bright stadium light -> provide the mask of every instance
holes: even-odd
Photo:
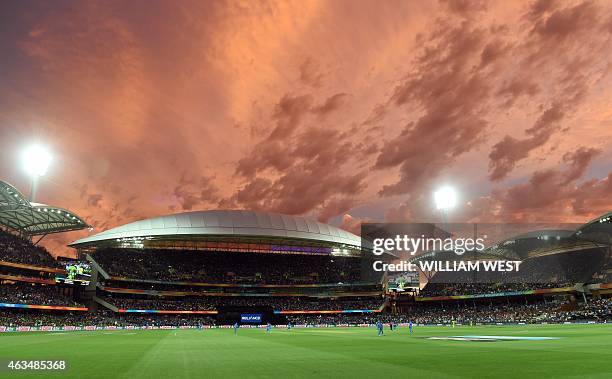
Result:
[[[437,210],[445,211],[449,210],[455,207],[457,203],[457,196],[455,190],[448,186],[446,186],[441,188],[434,192],[434,199],[436,206]]]
[[[24,169],[31,178],[30,202],[34,202],[36,195],[38,184],[38,179],[47,173],[49,167],[52,160],[50,152],[43,146],[36,144],[28,147],[24,152],[22,157]]]
[[[47,172],[51,162],[51,155],[47,149],[42,146],[38,145],[32,145],[25,150],[23,156],[23,164],[26,171],[30,176],[35,177],[39,177],[45,175]]]

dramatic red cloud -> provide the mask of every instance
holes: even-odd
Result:
[[[0,177],[28,192],[29,183],[16,162],[20,147],[36,139],[51,146],[56,161],[40,186],[38,201],[68,208],[81,215],[99,231],[140,218],[189,210],[219,208],[247,208],[306,215],[356,231],[361,221],[425,221],[439,218],[431,204],[431,191],[443,182],[457,186],[462,202],[450,218],[459,221],[479,220],[582,221],[611,209],[612,148],[605,142],[612,137],[612,6],[608,1],[541,1],[521,2],[464,0],[420,1],[278,1],[256,2],[214,1],[91,1],[25,2],[8,0],[0,3],[0,81]],[[57,253],[68,253],[65,244],[86,232],[49,237],[46,244]]]

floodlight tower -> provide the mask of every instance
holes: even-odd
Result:
[[[445,226],[448,222],[448,215],[449,211],[455,207],[457,203],[457,196],[455,190],[449,186],[445,186],[440,188],[434,192],[434,198],[436,209],[441,212],[442,219]]]
[[[39,178],[47,173],[49,167],[52,159],[48,150],[43,146],[36,144],[30,146],[24,150],[22,158],[24,168],[26,172],[31,178],[30,202],[35,201],[38,183]]]

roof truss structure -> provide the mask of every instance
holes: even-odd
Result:
[[[61,208],[30,202],[13,186],[3,181],[0,181],[0,225],[26,236],[46,235],[46,234],[78,230],[89,228],[88,224],[75,214],[67,210]]]

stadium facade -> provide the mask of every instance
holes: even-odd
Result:
[[[478,255],[467,253],[460,259],[494,259],[521,260],[530,277],[508,277],[506,281],[438,272],[428,277],[429,283],[418,292],[409,288],[395,292],[391,290],[391,278],[363,279],[363,265],[369,245],[364,246],[360,237],[336,227],[302,217],[240,210],[215,210],[179,213],[132,222],[75,241],[69,245],[78,251],[80,260],[57,261],[30,239],[34,235],[86,228],[87,224],[73,213],[56,207],[30,203],[10,185],[0,182],[0,223],[12,233],[0,235],[0,273],[5,295],[0,307],[5,321],[16,317],[30,326],[49,322],[70,327],[93,325],[136,327],[231,325],[237,322],[309,325],[370,324],[378,320],[425,323],[472,322],[478,323],[561,322],[586,319],[607,320],[612,315],[602,304],[609,304],[612,291],[611,276],[612,214],[608,213],[575,228],[536,230],[502,239]],[[415,256],[413,260],[435,259],[452,253],[437,251]],[[23,302],[24,297],[41,301]]]
[[[298,216],[240,210],[209,210],[166,215],[129,223],[73,242],[69,245],[78,250],[79,256],[90,262],[92,267],[92,278],[83,295],[93,308],[100,307],[119,313],[196,314],[214,316],[218,322],[239,322],[242,315],[260,314],[259,322],[287,323],[286,315],[364,314],[381,312],[384,307],[384,291],[381,277],[365,279],[361,278],[363,251],[361,238],[337,227]],[[148,300],[157,299],[158,308],[138,307]],[[181,302],[198,302],[199,308],[193,311],[188,305],[180,306]]]

